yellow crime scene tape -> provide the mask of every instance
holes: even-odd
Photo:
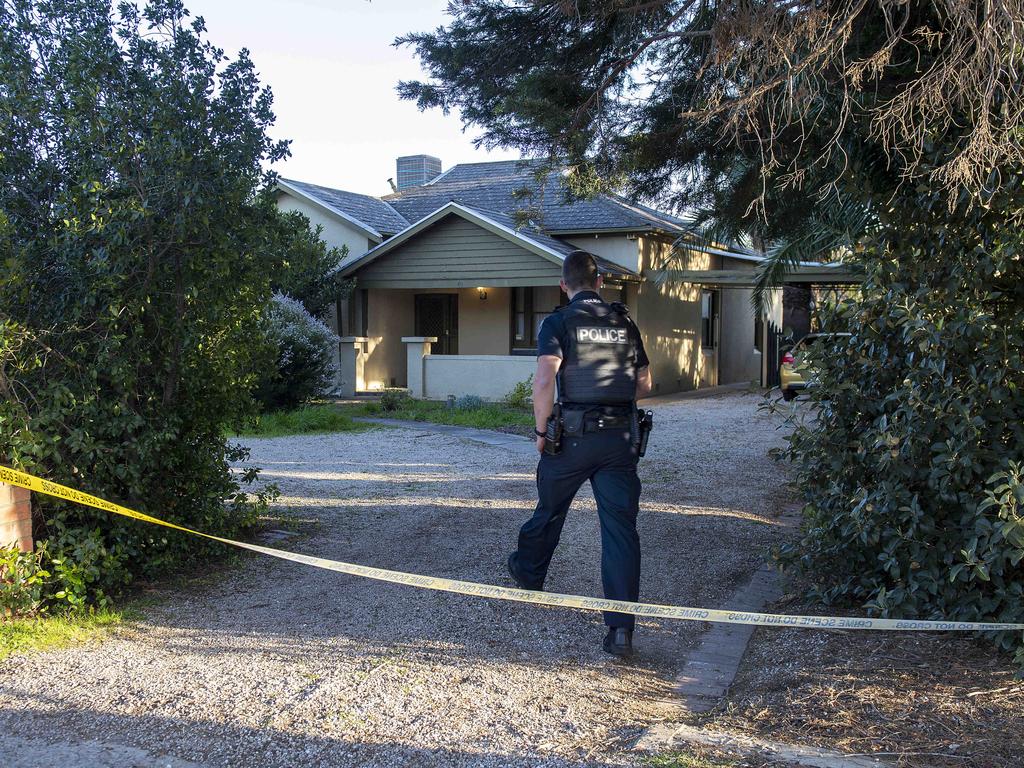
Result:
[[[445,592],[556,607],[627,613],[642,617],[790,628],[915,631],[989,631],[1024,630],[1024,623],[967,622],[936,620],[881,619],[858,617],[791,615],[736,611],[622,601],[565,594],[532,591],[383,569],[306,555],[225,538],[177,525],[80,491],[5,467],[0,467],[0,481],[112,513],[143,521],[266,555],[319,568],[391,583]]]

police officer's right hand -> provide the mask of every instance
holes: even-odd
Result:
[[[539,453],[543,454],[544,452],[546,441],[546,437],[537,436],[535,439],[536,446]]]

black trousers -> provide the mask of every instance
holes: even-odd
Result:
[[[580,436],[564,438],[562,451],[556,455],[542,455],[537,470],[538,502],[534,515],[522,527],[519,534],[516,561],[521,576],[530,588],[542,588],[571,503],[583,482],[590,480],[597,504],[602,538],[601,570],[605,598],[632,601],[638,600],[641,556],[639,538],[636,528],[641,486],[636,470],[637,459],[628,430],[611,429],[584,433]],[[607,626],[633,628],[635,622],[632,614],[604,612]]]

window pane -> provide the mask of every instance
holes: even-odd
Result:
[[[515,342],[525,342],[525,314],[520,312],[516,314],[514,318],[515,336]]]
[[[532,341],[535,342],[538,337],[540,327],[546,317],[547,317],[552,313],[546,312],[535,312],[533,315],[533,324],[532,328],[533,332]]]

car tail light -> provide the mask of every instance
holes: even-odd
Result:
[[[795,358],[793,354],[788,352],[783,355],[782,360],[782,364],[795,364]]]

